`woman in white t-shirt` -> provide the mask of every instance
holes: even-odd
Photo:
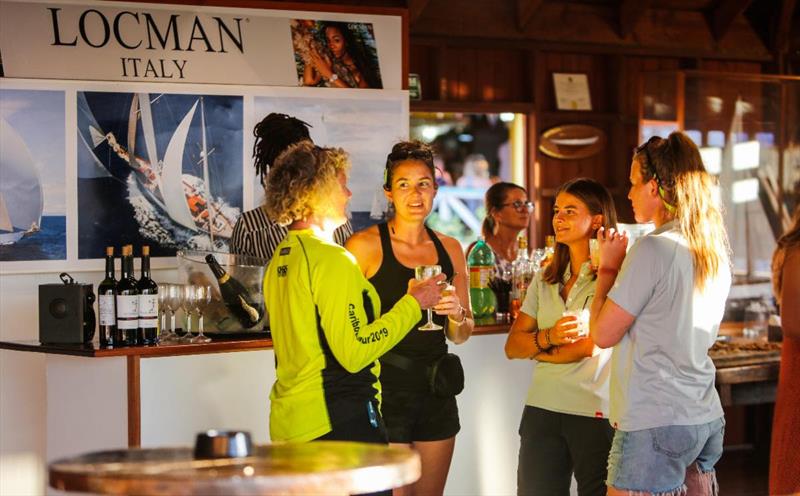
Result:
[[[616,429],[608,463],[608,495],[657,494],[709,495],[718,493],[713,467],[721,456],[724,427],[723,411],[714,385],[715,367],[707,353],[716,338],[731,282],[728,241],[715,193],[715,182],[705,169],[696,145],[685,135],[676,131],[666,139],[654,137],[636,149],[631,166],[629,195],[637,223],[653,222],[657,229],[636,241],[626,256],[627,236],[602,230],[598,234],[600,254],[596,291],[591,313],[591,336],[599,347],[613,347],[610,385],[611,421]]]
[[[512,326],[505,347],[508,358],[534,359],[533,376],[519,430],[521,441],[518,470],[518,494],[568,496],[573,473],[578,483],[578,495],[583,496],[605,496],[606,463],[613,432],[607,420],[609,403],[608,386],[610,352],[596,348],[589,336],[580,336],[576,316],[563,316],[564,312],[588,310],[595,292],[595,273],[590,262],[590,241],[601,227],[616,228],[616,214],[611,196],[605,187],[591,179],[579,178],[565,183],[557,192],[552,222],[557,242],[552,262],[534,278],[528,290],[519,315]]]

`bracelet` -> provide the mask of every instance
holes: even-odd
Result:
[[[459,321],[454,320],[451,315],[448,315],[448,320],[457,326],[459,326],[463,324],[466,320],[466,309],[462,306],[460,306],[459,315],[460,313],[461,317]]]
[[[536,347],[538,351],[538,353],[536,354],[542,353],[546,352],[545,351],[541,346],[538,341],[538,336],[540,331],[537,329],[533,332],[534,342]]]
[[[551,329],[549,328],[547,329],[545,329],[545,335],[546,341],[549,347],[551,348],[554,346],[550,339],[550,333]]]
[[[599,267],[597,271],[598,274],[605,273],[611,274],[615,276],[618,274],[619,270],[614,268],[608,267]]]

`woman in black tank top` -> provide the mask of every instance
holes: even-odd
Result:
[[[412,488],[410,494],[442,494],[452,456],[456,434],[460,428],[455,396],[439,397],[431,393],[426,372],[429,366],[448,353],[446,338],[456,344],[462,343],[471,335],[474,325],[469,308],[466,262],[459,242],[453,238],[436,233],[425,225],[424,221],[431,211],[436,191],[435,173],[432,151],[427,145],[417,142],[402,142],[395,145],[387,159],[384,188],[387,199],[394,205],[395,216],[387,222],[356,233],[345,245],[355,256],[362,271],[379,293],[382,308],[389,308],[407,291],[406,282],[415,277],[414,268],[419,265],[439,264],[455,288],[434,307],[434,319],[445,331],[422,331],[417,329],[428,321],[426,313],[402,341],[381,359],[382,412],[391,443],[410,444],[420,452],[423,461],[421,478]]]

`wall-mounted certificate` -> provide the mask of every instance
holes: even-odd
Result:
[[[592,110],[587,74],[577,73],[554,73],[553,75],[556,100],[558,110],[584,110],[588,111]]]

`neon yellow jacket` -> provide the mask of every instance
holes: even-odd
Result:
[[[374,288],[363,276],[353,256],[342,247],[319,238],[310,230],[290,230],[287,236],[277,248],[264,277],[265,302],[269,313],[277,371],[277,380],[271,391],[270,433],[272,441],[309,441],[330,432],[333,426],[347,421],[364,410],[369,399],[380,402],[379,365],[377,359],[403,338],[421,318],[421,310],[417,300],[407,294],[390,310],[381,316],[380,300]]]

